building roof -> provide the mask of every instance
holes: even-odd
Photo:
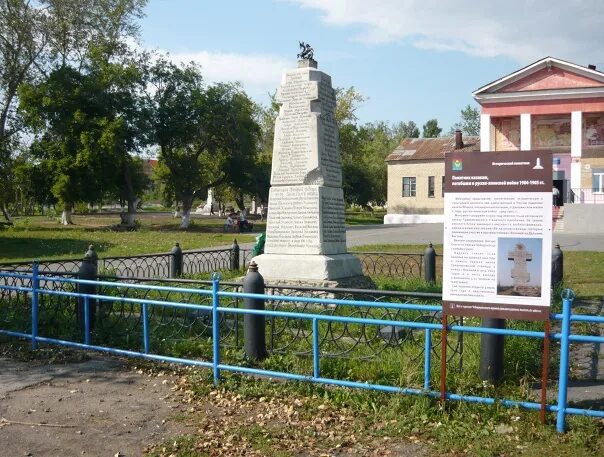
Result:
[[[597,70],[595,66],[584,67],[567,61],[548,56],[516,71],[489,83],[479,88],[472,93],[474,99],[480,103],[487,102],[492,103],[550,99],[604,97],[604,72]]]
[[[446,153],[451,152],[455,150],[455,136],[450,137],[426,138],[407,138],[403,139],[390,155],[387,155],[386,162],[392,162],[422,160],[443,160]],[[463,147],[457,151],[480,151],[480,138],[476,136],[463,137]]]

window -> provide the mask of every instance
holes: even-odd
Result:
[[[414,177],[403,177],[403,197],[415,197],[416,195],[416,178]]]
[[[441,197],[445,198],[444,197],[445,180],[445,176],[442,176],[441,185]]]
[[[592,176],[592,188],[593,192],[602,193],[604,193],[604,170],[597,169],[593,171]]]
[[[430,198],[434,198],[435,196],[435,177],[433,176],[429,176],[428,179],[428,197]]]

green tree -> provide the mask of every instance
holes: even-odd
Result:
[[[51,192],[52,180],[52,175],[45,162],[40,162],[29,156],[29,151],[16,157],[13,166],[14,174],[22,195],[27,202],[27,207],[32,208],[36,205],[39,207],[40,212],[44,213],[44,207],[48,207],[57,203],[56,199]]]
[[[254,117],[256,107],[239,86],[230,84],[218,84],[208,87],[204,86],[200,69],[193,64],[178,66],[162,58],[152,67],[151,77],[152,91],[150,95],[153,108],[152,121],[153,141],[160,146],[159,162],[155,175],[164,186],[166,199],[182,205],[182,229],[190,225],[190,211],[194,200],[205,196],[209,188],[225,184],[237,190],[248,184],[251,178],[250,163],[256,155],[260,129]]]
[[[63,206],[62,224],[71,224],[71,214],[74,204],[81,201],[90,202],[98,201],[104,193],[124,196],[128,203],[131,224],[136,206],[137,195],[142,189],[142,166],[137,166],[130,154],[144,145],[144,111],[139,94],[144,86],[140,68],[134,63],[108,63],[99,55],[91,54],[91,60],[80,70],[65,65],[51,72],[48,77],[37,84],[23,84],[20,90],[20,109],[27,124],[36,135],[32,145],[32,152],[37,159],[45,162],[53,177],[52,193]]]
[[[461,130],[464,135],[471,136],[480,136],[480,113],[479,109],[472,106],[468,104],[465,108],[462,109],[460,113],[461,117],[460,121],[454,124],[450,131],[450,134],[453,135],[456,130]]]
[[[395,138],[399,141],[405,138],[419,138],[420,132],[415,122],[411,120],[407,122],[400,122],[394,125],[392,129],[392,133]]]
[[[441,132],[442,132],[442,128],[439,127],[437,119],[431,119],[426,122],[423,127],[423,137],[426,138],[434,138],[439,137]]]
[[[19,85],[39,77],[45,78],[59,67],[70,64],[79,70],[88,61],[90,48],[102,47],[107,61],[127,49],[126,39],[138,35],[138,20],[141,16],[146,0],[39,0],[35,2],[28,0],[0,0],[0,206],[5,218],[9,220],[6,208],[10,200],[14,178],[11,151],[16,148],[22,128],[16,108]]]
[[[360,104],[364,103],[368,99],[359,92],[352,86],[345,89],[346,88],[339,87],[335,89],[336,101],[336,106],[335,113],[336,121],[340,127],[346,124],[356,124],[357,120],[356,112]]]
[[[10,218],[7,207],[14,195],[13,157],[11,151],[15,149],[21,127],[15,112],[17,97],[17,92],[20,84],[29,79],[36,63],[45,49],[47,42],[47,37],[44,26],[45,18],[44,12],[25,0],[0,0],[0,208],[5,219],[10,223]]]

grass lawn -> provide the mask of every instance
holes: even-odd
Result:
[[[43,259],[77,258],[83,256],[90,244],[94,245],[100,257],[120,256],[150,253],[168,252],[177,241],[184,250],[197,249],[231,244],[234,237],[240,242],[254,242],[255,234],[223,233],[223,219],[207,217],[193,220],[191,227],[187,231],[179,228],[180,220],[165,214],[147,214],[141,213],[138,218],[141,224],[139,230],[134,232],[117,232],[111,230],[111,226],[119,223],[119,215],[106,215],[74,216],[74,226],[61,226],[56,221],[40,216],[16,219],[14,226],[0,230],[0,261],[28,261],[36,258]],[[254,221],[255,231],[264,231],[265,224]]]
[[[346,224],[352,226],[357,225],[380,224],[384,224],[384,216],[386,215],[386,211],[376,211],[372,212],[346,212]]]

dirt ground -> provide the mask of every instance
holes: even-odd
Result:
[[[193,442],[187,455],[240,456],[292,455],[299,456],[425,456],[429,454],[424,446],[403,439],[355,437],[350,416],[344,411],[319,408],[321,413],[313,420],[303,419],[297,413],[304,408],[304,398],[293,405],[286,399],[245,399],[237,393],[214,387],[205,396],[195,398],[188,386],[186,375],[161,370],[161,364],[150,370],[148,365],[144,370],[136,367],[136,361],[127,361],[96,353],[71,352],[65,357],[57,350],[59,360],[52,360],[53,352],[38,359],[22,361],[17,357],[0,357],[0,456],[64,457],[79,456],[120,457],[143,456],[147,450],[165,457],[177,455],[179,436],[190,436]],[[263,445],[258,447],[259,438]]]
[[[170,375],[161,373],[149,375],[130,366],[126,368],[121,361],[93,353],[89,360],[77,363],[48,364],[44,361],[32,361],[24,362],[0,357],[0,455],[9,457],[18,456],[48,457],[61,456],[141,456],[147,447],[187,432],[187,426],[176,418],[186,409],[179,401],[178,395],[171,389],[174,385]]]

